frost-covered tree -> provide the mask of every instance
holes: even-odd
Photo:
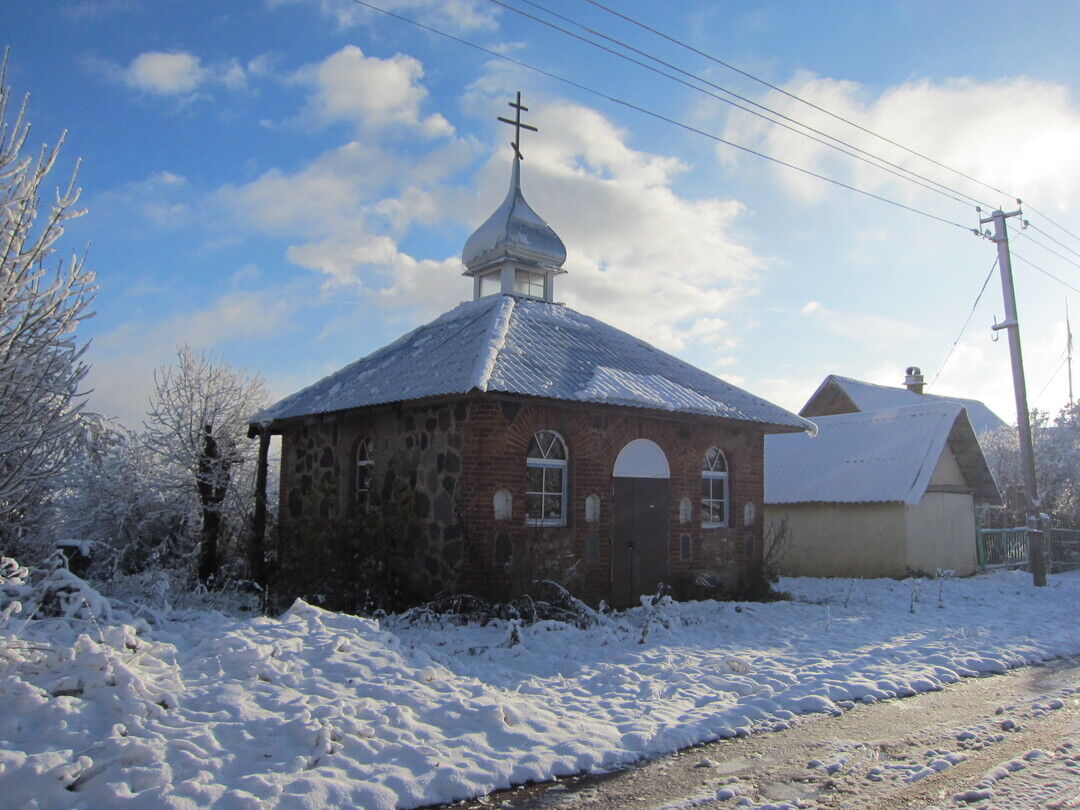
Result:
[[[76,207],[79,195],[75,175],[46,208],[41,201],[44,184],[57,159],[64,135],[53,147],[42,146],[35,154],[25,152],[29,130],[25,97],[9,122],[12,93],[6,82],[7,53],[0,68],[0,549],[10,549],[42,520],[54,483],[77,451],[81,435],[80,412],[86,400],[80,386],[87,369],[75,332],[80,322],[91,314],[89,308],[94,294],[93,277],[80,258],[53,261],[55,243],[63,233],[65,222],[84,213]]]
[[[118,574],[137,574],[149,570],[183,570],[188,568],[193,549],[190,539],[198,518],[191,501],[177,488],[162,486],[158,457],[148,448],[143,436],[118,424],[90,417],[86,419],[86,434],[79,453],[67,473],[58,504],[58,510],[64,535],[93,543],[94,576],[108,580]]]
[[[157,456],[162,485],[188,493],[196,501],[200,519],[198,573],[200,581],[207,582],[219,572],[222,541],[243,533],[247,518],[246,504],[253,492],[249,481],[255,465],[256,446],[246,438],[246,420],[267,404],[267,395],[261,379],[236,369],[221,360],[183,346],[178,349],[176,364],[161,368],[155,375],[155,387],[146,424],[145,438],[148,446]]]
[[[1052,422],[1047,412],[1033,410],[1031,415],[1032,435],[1040,509],[1051,516],[1059,524],[1080,526],[1080,403],[1064,406]],[[1014,427],[1007,426],[979,438],[989,466],[1006,501],[1010,522],[1020,526],[1025,518],[1025,499],[1017,433]]]

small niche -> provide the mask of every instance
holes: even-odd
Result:
[[[512,508],[513,496],[508,490],[502,489],[496,492],[493,499],[494,515],[495,520],[510,520],[512,515]]]
[[[600,496],[596,493],[592,493],[585,498],[585,519],[586,523],[593,524],[599,522],[600,504]]]
[[[690,523],[692,516],[692,504],[689,497],[683,497],[680,502],[679,507],[679,522],[684,525]]]

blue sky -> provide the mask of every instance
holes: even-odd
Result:
[[[906,364],[937,374],[995,257],[993,245],[968,233],[808,178],[363,8],[347,0],[252,0],[242,3],[108,0],[16,4],[7,9],[10,85],[31,94],[32,141],[52,141],[63,128],[70,131],[56,183],[80,156],[85,215],[67,230],[68,250],[91,243],[89,263],[98,274],[97,314],[82,331],[91,344],[93,407],[138,425],[154,373],[181,341],[222,354],[232,363],[264,376],[275,396],[289,394],[472,295],[457,258],[468,234],[501,200],[508,177],[510,132],[494,120],[519,88],[541,133],[526,136],[523,186],[532,206],[561,234],[570,254],[556,296],[777,403],[796,410],[828,372],[899,385]],[[1008,192],[1080,234],[1080,66],[1074,43],[1080,11],[1074,3],[669,3],[609,1],[612,7]],[[381,0],[380,5],[667,116],[959,223],[973,226],[975,210],[870,169],[483,0]],[[1012,201],[922,162],[577,0],[544,0],[543,5],[994,205]],[[1016,274],[1031,401],[1054,411],[1066,400],[1064,302],[1075,293],[1017,261]],[[1014,416],[1006,341],[991,342],[988,326],[1003,312],[996,276],[932,392],[980,397],[1011,422]],[[1080,270],[1019,236],[1016,251],[1079,288]],[[1031,211],[1029,220],[1078,252],[1080,244]],[[1027,234],[1080,262],[1037,232]]]

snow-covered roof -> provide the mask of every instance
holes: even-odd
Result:
[[[801,435],[767,436],[765,446],[765,500],[766,504],[898,502],[916,505],[925,493],[948,441],[977,500],[1000,502],[1000,498],[962,404],[940,401],[911,406],[813,418],[819,432],[815,438]]]
[[[1002,427],[1007,424],[979,400],[928,394],[919,394],[906,388],[873,384],[837,375],[828,375],[800,412],[813,419],[812,404],[829,386],[836,386],[860,412],[915,405],[929,401],[959,403],[967,409],[968,417],[977,436]]]
[[[510,186],[505,199],[495,211],[467,240],[462,253],[462,261],[466,268],[466,274],[471,275],[508,257],[547,268],[559,269],[566,259],[565,245],[554,231],[525,201],[520,188],[520,159],[514,158]]]
[[[264,410],[252,418],[253,424],[369,406],[472,391],[499,392],[582,402],[592,402],[712,416],[757,423],[781,430],[813,430],[813,424],[598,320],[563,305],[499,294],[462,304],[385,347]]]

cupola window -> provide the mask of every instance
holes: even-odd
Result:
[[[517,268],[515,271],[515,283],[514,288],[516,293],[534,298],[543,300],[545,296],[545,274]]]
[[[501,276],[499,272],[495,271],[480,276],[480,284],[479,297],[484,297],[497,294],[501,292]]]

